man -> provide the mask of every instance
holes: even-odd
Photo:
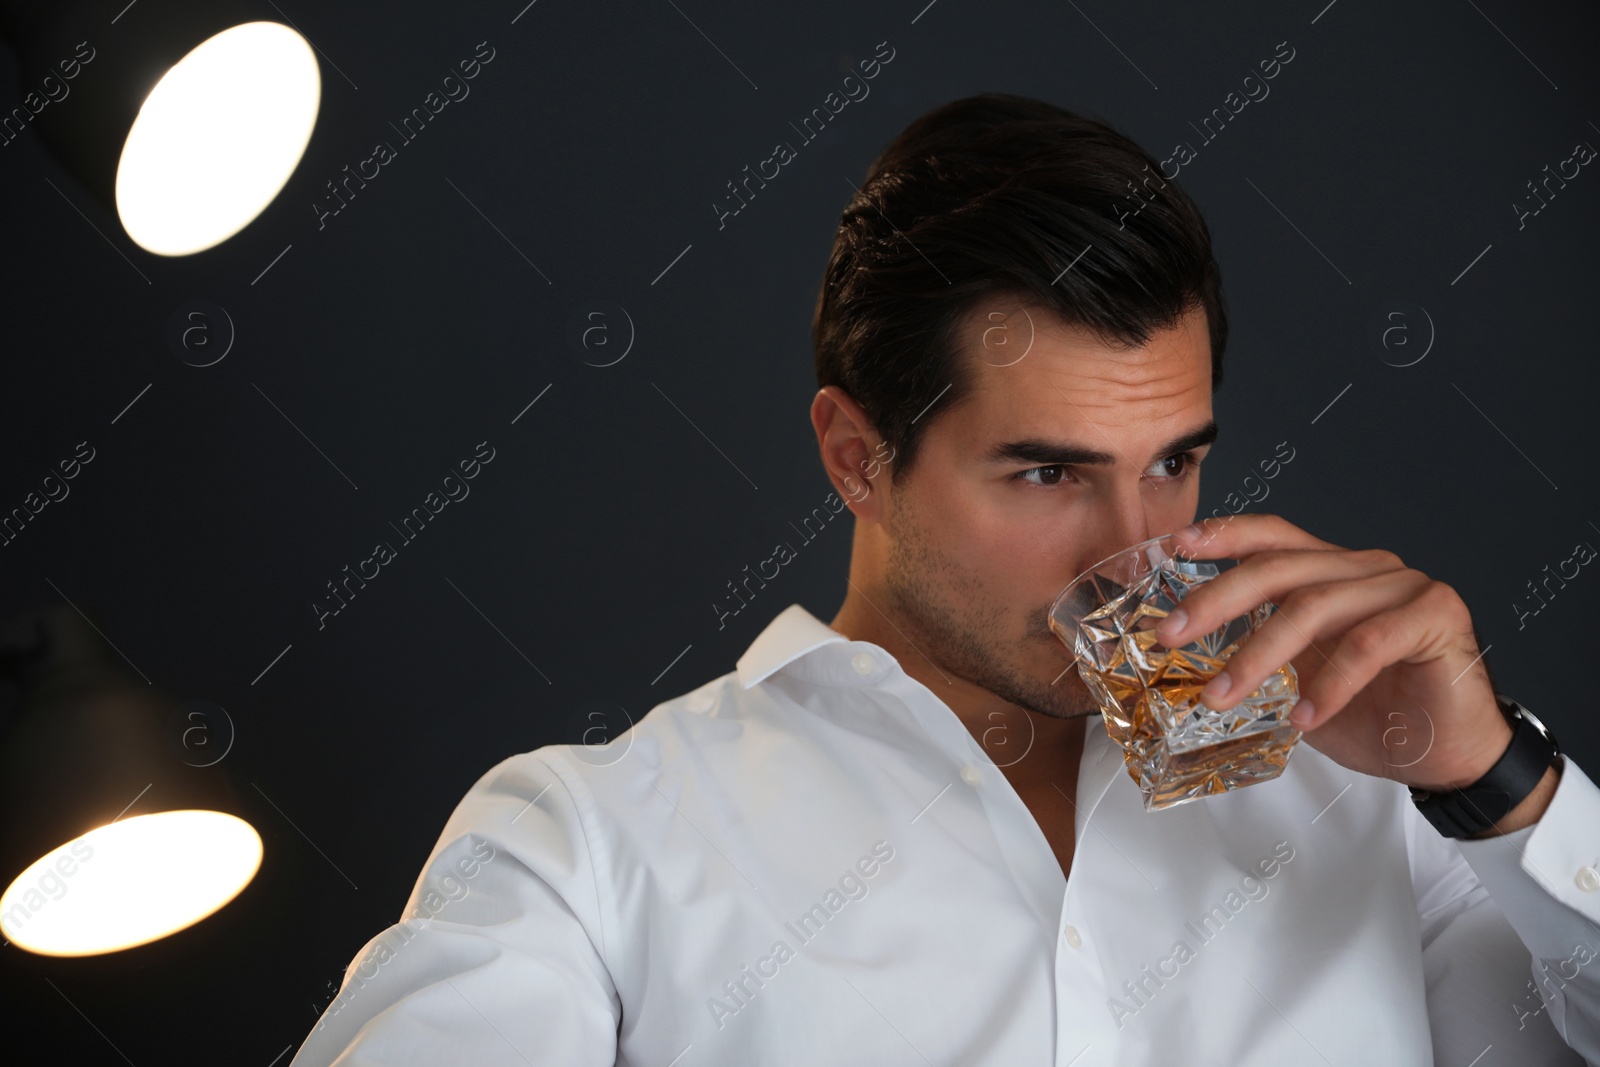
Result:
[[[399,922],[366,945],[293,1064],[655,1064],[1341,1064],[1600,1063],[1600,791],[1516,711],[1502,712],[1460,597],[1384,550],[1348,551],[1267,514],[1210,523],[1185,542],[1191,553],[1243,561],[1189,598],[1177,644],[1269,600],[1279,609],[1229,663],[1232,688],[1205,701],[1225,709],[1288,661],[1299,673],[1306,734],[1279,778],[1151,813],[1063,646],[1045,626],[1046,607],[1071,578],[1124,546],[1186,526],[1196,515],[1199,467],[1217,435],[1211,403],[1227,332],[1217,267],[1200,213],[1148,154],[1107,126],[1037,101],[993,93],[945,105],[914,122],[879,158],[843,217],[813,324],[820,387],[810,409],[826,473],[856,521],[847,594],[828,625],[795,603],[772,620],[728,673],[658,707],[608,746],[553,745],[502,761],[472,787],[447,824]],[[1436,829],[1407,788],[1455,803]],[[1501,787],[1499,809],[1484,792],[1452,792],[1483,781]]]

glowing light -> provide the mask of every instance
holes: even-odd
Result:
[[[135,242],[152,253],[171,256],[192,254],[220,243],[247,226],[279,193],[298,163],[310,139],[320,103],[320,77],[314,53],[303,37],[285,25],[265,21],[240,24],[213,36],[189,52],[165,74],[144,101],[123,145],[115,185],[115,200],[123,226]]]
[[[84,956],[121,950],[154,941],[196,923],[226,905],[251,881],[260,865],[263,849],[260,837],[248,823],[232,815],[207,810],[179,810],[126,818],[96,829],[51,851],[24,870],[0,896],[0,931],[14,945],[31,952],[54,956]]]

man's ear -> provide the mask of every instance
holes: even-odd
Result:
[[[830,385],[819,390],[813,400],[810,413],[825,471],[836,490],[858,518],[881,522],[881,487],[888,474],[886,457],[893,457],[894,451],[878,433],[860,406],[839,387]]]

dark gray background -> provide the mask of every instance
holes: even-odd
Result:
[[[712,1],[284,4],[322,54],[323,108],[306,156],[278,201],[245,232],[208,253],[177,261],[144,254],[28,134],[0,151],[4,339],[0,511],[15,506],[82,439],[98,456],[0,557],[0,603],[10,610],[65,594],[164,692],[223,705],[238,731],[226,764],[267,847],[262,872],[232,905],[171,939],[98,959],[52,960],[0,948],[0,988],[13,1041],[35,1038],[60,1062],[261,1064],[304,1039],[360,945],[395,919],[451,808],[477,777],[505,756],[626,720],[725,671],[772,616],[792,601],[830,619],[845,593],[851,524],[835,522],[721,631],[712,604],[829,492],[806,413],[815,387],[807,326],[838,217],[872,156],[916,115],[985,89],[1033,95],[1104,118],[1164,159],[1181,140],[1199,150],[1177,178],[1207,213],[1234,325],[1200,511],[1209,515],[1284,440],[1296,451],[1258,505],[1342,546],[1387,548],[1462,592],[1501,686],[1544,717],[1585,770],[1600,769],[1600,744],[1580,666],[1596,642],[1587,572],[1519,630],[1514,602],[1600,527],[1575,427],[1590,422],[1598,176],[1588,167],[1520,231],[1512,204],[1581,140],[1600,146],[1593,5],[1444,0],[1419,3],[977,3],[961,0],[751,6]],[[497,458],[351,605],[319,631],[310,602],[486,438]],[[311,205],[344,164],[353,165],[483,40],[496,50],[462,102],[450,105],[320,232]],[[191,299],[225,307],[238,333],[228,357],[205,369],[186,366],[166,344],[168,318]],[[884,40],[896,56],[814,143],[800,146],[790,128]],[[1210,144],[1191,128],[1286,40],[1296,57]],[[619,346],[586,352],[568,342],[571,322],[606,303],[627,308],[637,343],[612,367]],[[712,204],[783,139],[799,156],[720,232]],[[96,6],[83,36],[114,49],[116,1]],[[21,100],[13,55],[0,49],[0,103]],[[1377,343],[1398,320],[1412,331],[1409,349]],[[123,19],[160,17],[159,0],[142,0]]]

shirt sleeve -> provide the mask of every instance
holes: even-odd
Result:
[[[1404,804],[1407,842],[1419,915],[1429,1015],[1436,1063],[1469,1064],[1494,1047],[1490,1062],[1600,1067],[1600,883],[1594,868],[1600,860],[1600,789],[1566,756],[1551,802],[1539,822],[1509,834],[1474,841],[1444,837],[1409,803]]]
[[[621,1005],[605,962],[602,914],[592,858],[578,801],[543,749],[504,760],[475,783],[451,815],[411,893],[400,921],[367,942],[346,970],[341,988],[291,1062],[291,1067],[455,1067],[611,1067],[615,1062]]]

